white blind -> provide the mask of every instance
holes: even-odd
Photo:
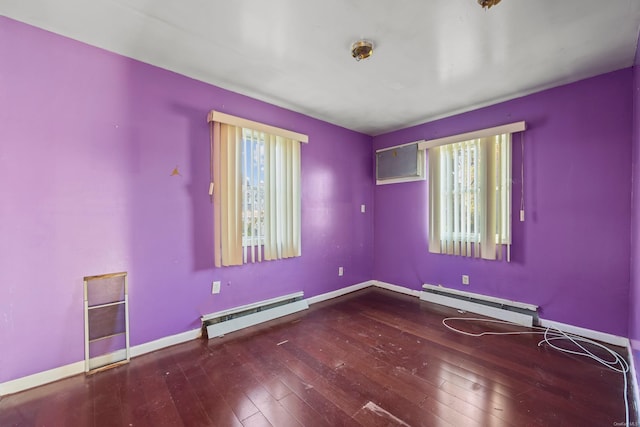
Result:
[[[489,259],[502,259],[503,255],[510,260],[511,230],[511,133],[436,146],[428,150],[429,165],[429,252]]]
[[[290,139],[272,135],[265,135],[265,196],[266,204],[264,253],[267,260],[293,257],[301,255],[301,191],[300,168],[300,142]]]
[[[262,262],[262,252],[260,248],[263,244],[264,240],[265,202],[265,174],[264,153],[265,149],[264,134],[254,130],[243,128],[242,138],[243,180],[242,187],[243,201],[243,260],[245,264],[249,259],[253,262]]]
[[[211,135],[211,169],[212,181],[209,189],[213,192],[214,214],[214,263],[217,267],[299,256],[301,255],[301,199],[300,142],[290,137],[301,135],[280,129],[277,135],[266,133],[259,129],[252,129],[215,121],[216,116],[211,112],[208,117]],[[248,124],[256,123],[235,118],[237,123]],[[233,116],[224,115],[225,121],[232,121]],[[277,129],[263,124],[262,128],[272,130]]]
[[[215,122],[210,124],[212,156],[212,166],[214,189],[213,199],[214,205],[214,264],[218,267],[223,266],[242,265],[242,179],[241,150],[242,128]]]

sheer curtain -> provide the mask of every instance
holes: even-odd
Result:
[[[472,257],[479,257],[492,260],[505,258],[510,261],[511,229],[511,134],[507,133],[467,141],[445,144],[428,149],[429,167],[429,252]]]

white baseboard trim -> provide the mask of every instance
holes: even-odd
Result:
[[[49,383],[68,377],[83,373],[85,369],[85,361],[80,361],[56,368],[8,381],[0,384],[0,396],[16,393],[24,390]]]
[[[89,364],[89,370],[97,369],[117,362],[126,360],[127,356],[126,353],[126,349],[122,349],[114,352],[92,358],[90,359]]]
[[[131,347],[131,357],[136,357],[145,354],[168,347],[190,341],[202,337],[202,332],[201,328],[192,330],[162,338],[152,341]]]
[[[5,382],[0,384],[0,396],[8,395],[77,375],[85,372],[85,362],[84,360],[30,375]],[[166,337],[153,341],[134,346],[130,349],[132,357],[139,356],[157,350],[199,338],[202,333],[201,329],[197,329]],[[105,361],[111,358],[115,360],[123,359],[124,350],[95,358],[93,360],[99,359]]]
[[[420,291],[376,280],[368,280],[370,281],[363,282],[323,294],[318,295],[307,299],[309,305],[331,299],[369,287],[377,287],[412,296],[419,297],[420,295]]]
[[[85,369],[85,360],[63,366],[5,382],[0,384],[0,396],[8,395],[83,373]],[[634,394],[636,406],[640,408],[639,390],[630,342],[628,338],[561,323],[540,318],[540,326],[555,328],[567,332],[619,346],[626,347],[629,353],[630,369],[634,384]],[[421,297],[421,291],[376,280],[371,280],[305,299],[309,305],[334,298],[369,287],[373,286],[416,297]],[[202,329],[195,329],[131,347],[131,357],[135,357],[178,344],[200,338],[202,334]]]
[[[412,289],[402,286],[400,286],[380,281],[373,280],[374,284],[373,285],[377,287],[385,289],[404,294],[416,297],[420,297],[421,291]]]
[[[580,327],[544,319],[540,318],[539,321],[539,325],[543,327],[555,328],[561,331],[578,335],[584,337],[596,340],[610,344],[623,347],[629,347],[629,339],[624,337],[602,332]]]
[[[540,318],[539,320],[540,326],[555,328],[565,332],[571,333],[610,344],[623,347],[629,347],[629,339],[624,337],[606,333],[589,329],[553,321]],[[421,297],[421,292],[404,287],[376,280],[372,280],[368,282],[364,282],[364,284],[371,283],[371,285],[401,293]],[[531,306],[528,304],[521,304],[524,305]]]
[[[633,352],[630,342],[627,347],[627,354],[630,372],[628,373],[631,375],[632,387],[634,392],[635,412],[640,409],[640,393],[639,386],[637,378],[637,372],[635,368],[635,364],[634,359]]]
[[[326,293],[314,296],[306,299],[309,305],[331,299],[353,292],[372,286],[375,286],[374,280],[370,280],[333,291]]]

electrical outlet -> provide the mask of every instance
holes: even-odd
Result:
[[[216,281],[212,282],[212,294],[216,294],[220,293],[221,287],[221,282],[219,281]]]
[[[362,204],[361,207],[361,213],[365,213],[366,212],[366,208],[365,204]]]
[[[520,222],[524,222],[525,220],[525,212],[524,210],[520,210]]]
[[[462,284],[465,285],[469,285],[469,276],[467,275],[462,275]]]
[[[339,267],[338,270],[338,276],[343,276],[344,271],[343,267]]]

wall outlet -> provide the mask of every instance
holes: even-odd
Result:
[[[361,213],[365,213],[366,212],[366,208],[365,204],[361,204],[360,211],[361,209]]]
[[[343,267],[339,267],[338,270],[338,276],[343,276],[344,271]]]
[[[525,220],[525,212],[524,210],[520,210],[520,222],[524,222]]]
[[[220,293],[221,287],[221,282],[219,281],[216,281],[212,282],[212,294],[216,294]]]
[[[467,275],[462,275],[462,284],[465,285],[469,285],[469,276]]]

